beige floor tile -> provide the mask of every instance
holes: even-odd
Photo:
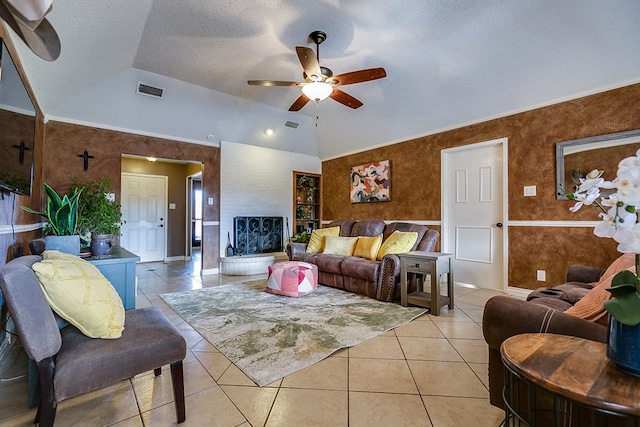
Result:
[[[144,427],[144,426],[141,415],[137,415],[133,417],[117,423],[111,425],[108,427]]]
[[[66,400],[58,404],[57,412],[54,425],[65,426],[106,426],[129,419],[138,415],[138,409],[130,381],[122,381],[116,385]]]
[[[412,426],[421,427],[428,427],[432,426],[420,396],[416,395],[377,393],[355,392],[349,392],[349,427],[368,427],[372,426],[381,427],[395,427],[399,426],[408,427]]]
[[[472,339],[483,340],[482,328],[476,323],[472,321],[465,322],[437,322],[436,325],[445,337],[451,339],[461,338],[464,339]]]
[[[307,388],[325,390],[348,390],[348,358],[335,357],[325,359],[320,362],[299,371],[288,376],[283,379],[281,387],[286,388]]]
[[[485,361],[484,363],[468,363],[468,364],[485,386],[488,390],[489,386],[488,364],[489,363]]]
[[[214,380],[218,381],[223,374],[229,367],[233,363],[222,354],[218,352],[198,351],[193,351],[193,353],[196,358],[202,365],[212,377]]]
[[[358,391],[416,394],[418,391],[410,373],[406,360],[377,359],[367,359],[349,358],[349,391]]]
[[[219,352],[216,348],[215,346],[214,346],[205,339],[204,338],[196,344],[191,348],[192,351],[207,352]]]
[[[346,391],[319,390],[289,389],[281,389],[279,392],[267,421],[266,427],[295,426],[319,426],[336,427],[348,425],[348,395]]]
[[[379,336],[353,347],[349,349],[349,357],[364,358],[397,359],[403,359],[404,355],[396,337],[392,331],[392,335],[386,336]]]
[[[421,395],[452,396],[458,396],[488,398],[488,391],[472,370],[466,363],[454,362],[430,361],[410,361],[408,363]]]
[[[252,386],[257,387],[257,385],[247,376],[238,368],[234,365],[232,363],[217,381],[218,385],[235,385]]]
[[[482,308],[465,308],[464,311],[472,320],[479,324],[481,324],[484,311],[484,309]]]
[[[484,339],[459,339],[455,338],[449,340],[451,344],[463,358],[467,362],[480,363],[484,363],[488,361],[488,346]]]
[[[394,329],[396,336],[433,337],[443,337],[442,333],[431,320],[428,316],[425,320],[417,319],[407,324]]]
[[[185,401],[186,413],[186,421],[179,427],[224,426],[237,426],[247,421],[242,414],[220,388],[216,387],[187,397]],[[155,427],[176,426],[176,418],[174,405],[171,403],[141,414],[145,425]]]
[[[456,350],[447,339],[443,338],[402,337],[398,337],[402,349],[407,360],[429,360],[452,361],[458,361],[462,362],[463,360]]]
[[[250,424],[254,426],[263,426],[265,423],[278,393],[278,388],[235,386],[221,386],[222,390],[240,411]]]
[[[456,302],[456,308],[452,309],[448,309],[448,307],[444,307],[442,308],[439,316],[435,316],[429,313],[429,318],[436,324],[444,322],[468,322],[473,320],[458,306],[457,300]]]
[[[499,426],[504,418],[504,412],[496,407],[491,406],[488,399],[474,399],[454,397],[422,396],[424,402],[434,427],[457,427],[466,426],[489,427],[495,427]]]

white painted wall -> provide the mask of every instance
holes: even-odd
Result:
[[[233,217],[238,216],[281,216],[289,219],[289,235],[291,235],[292,217],[293,213],[292,174],[294,170],[312,173],[321,173],[321,161],[318,157],[237,143],[221,141],[220,226],[220,255],[224,256],[228,231],[233,241]]]

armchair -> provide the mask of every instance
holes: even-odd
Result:
[[[186,343],[183,337],[158,308],[152,307],[130,310],[125,313],[125,328],[120,339],[96,339],[85,336],[73,325],[59,330],[53,313],[40,286],[38,279],[31,266],[42,258],[32,255],[15,259],[0,268],[0,287],[24,349],[37,365],[39,380],[40,404],[34,421],[42,426],[53,426],[58,402],[99,389],[134,376],[140,373],[153,370],[156,376],[161,374],[161,367],[169,363],[172,377],[175,405],[178,424],[186,420],[182,361],[186,355]]]

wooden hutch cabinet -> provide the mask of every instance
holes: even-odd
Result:
[[[293,217],[294,219],[293,230],[294,236],[302,232],[320,228],[322,219],[321,218],[322,211],[321,182],[321,175],[317,174],[293,171],[293,204],[294,208]]]

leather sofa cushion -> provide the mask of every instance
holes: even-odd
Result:
[[[341,265],[346,257],[341,255],[323,254],[318,254],[314,262],[320,272],[321,271],[327,273],[342,274]]]
[[[590,291],[590,288],[578,287],[574,287],[568,290],[562,294],[561,299],[573,305],[577,303],[581,299]]]
[[[350,237],[353,225],[356,223],[356,220],[336,220],[331,222],[325,227],[328,228],[338,226],[340,227],[340,232],[339,236],[346,237]]]
[[[360,236],[375,236],[383,233],[386,225],[383,220],[361,220],[353,225],[351,232],[351,237]]]
[[[305,262],[315,264],[318,256],[322,254],[314,253],[309,253],[303,252],[301,253],[296,253],[292,256],[292,260]]]
[[[341,270],[343,275],[368,281],[375,283],[377,284],[380,261],[373,261],[357,257],[346,257],[341,265]]]

